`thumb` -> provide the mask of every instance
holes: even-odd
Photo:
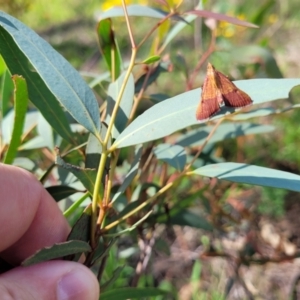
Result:
[[[2,299],[21,300],[99,300],[99,286],[96,278],[88,268],[78,263],[66,261],[51,261],[28,267],[18,267],[0,275],[0,294]]]

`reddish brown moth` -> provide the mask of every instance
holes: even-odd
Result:
[[[245,107],[251,105],[253,101],[251,100],[250,96],[238,88],[230,81],[228,77],[223,74],[215,69],[210,63],[208,63],[207,72],[202,89],[201,99],[196,112],[196,117],[198,121],[203,122],[207,120],[219,111],[220,111],[220,106],[226,105],[225,106],[238,108],[239,107]]]

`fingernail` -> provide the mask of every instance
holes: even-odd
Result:
[[[74,270],[70,272],[65,274],[58,282],[57,287],[57,299],[60,300],[79,300],[86,299],[85,296],[90,293],[87,289],[90,287],[90,283],[85,281],[87,281],[87,276],[85,276],[84,272],[81,272],[77,270]]]

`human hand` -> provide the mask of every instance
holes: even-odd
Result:
[[[78,263],[67,261],[50,261],[27,267],[18,266],[21,262],[41,248],[65,241],[70,230],[69,226],[55,202],[33,175],[26,171],[16,167],[0,164],[0,257],[16,267],[7,272],[0,274],[0,299],[23,300],[97,300],[99,296],[99,286],[96,278],[89,269]]]

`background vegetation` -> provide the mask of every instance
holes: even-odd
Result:
[[[156,286],[169,292],[167,296],[154,296],[150,299],[215,299],[277,299],[296,298],[299,263],[297,259],[300,245],[299,220],[300,205],[298,193],[286,190],[230,183],[213,179],[209,181],[186,178],[168,195],[156,209],[162,214],[155,214],[156,219],[149,219],[146,227],[141,226],[122,236],[114,243],[104,244],[108,249],[101,280],[103,290],[130,286],[143,288]],[[141,105],[138,109],[138,114],[154,104],[149,95],[160,93],[171,97],[202,85],[205,74],[206,58],[218,69],[233,79],[274,78],[299,78],[299,5],[297,1],[280,1],[263,0],[259,1],[202,1],[206,10],[223,13],[259,25],[258,29],[237,26],[226,22],[218,22],[217,27],[208,20],[197,20],[180,32],[163,53],[162,59],[167,67],[149,87]],[[108,70],[105,61],[99,52],[95,28],[99,15],[111,5],[114,1],[91,1],[87,4],[80,1],[11,1],[0,0],[0,9],[16,17],[41,35],[78,70],[90,84]],[[200,158],[207,162],[233,161],[268,167],[299,174],[299,113],[297,109],[281,112],[299,101],[299,88],[295,87],[287,100],[263,104],[268,109],[273,109],[275,114],[254,119],[261,125],[274,126],[274,130],[247,135],[230,139],[222,139],[206,147]],[[51,166],[54,160],[53,148],[44,145],[40,147],[25,145],[39,132],[36,128],[25,135],[17,156],[29,158],[34,164],[31,170],[39,177]],[[115,18],[114,29],[124,64],[130,60],[131,47],[123,19]],[[142,18],[136,17],[131,19],[134,35],[140,41],[157,20],[148,19],[146,23]],[[200,217],[198,221],[168,220],[168,210],[188,208]],[[120,153],[117,165],[119,182],[126,174],[133,153],[124,147]],[[159,35],[154,35],[153,39],[143,45],[139,53],[139,60],[150,55],[155,39],[159,39]],[[98,101],[104,100],[108,81],[97,81],[101,83],[94,86]],[[82,164],[82,153],[72,152],[65,158],[74,165]],[[75,224],[88,200],[78,210],[67,215],[71,225]],[[63,210],[80,197],[76,193],[60,204]],[[177,2],[182,11],[192,8],[197,4],[192,1]],[[162,1],[135,1],[140,4],[145,4],[162,8]],[[136,81],[145,72],[147,65],[133,70]],[[160,170],[170,176],[177,173],[174,168],[163,165]],[[159,176],[155,174],[151,188],[155,191]],[[191,156],[199,150],[199,145],[189,147]],[[126,220],[129,228],[139,218]],[[46,185],[54,185],[55,177],[46,180]],[[215,32],[215,44],[211,42],[211,31]],[[87,140],[87,134],[77,138],[83,142]],[[135,191],[127,190],[126,198]],[[68,144],[61,147],[66,152]]]

